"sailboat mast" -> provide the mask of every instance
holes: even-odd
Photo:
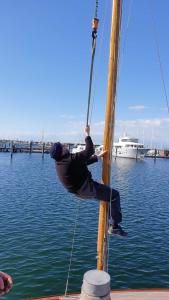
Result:
[[[121,16],[121,12],[122,0],[114,0],[112,10],[112,20],[110,42],[109,69],[108,80],[106,111],[105,119],[104,138],[104,150],[107,150],[107,154],[103,157],[103,167],[102,180],[105,185],[110,185],[111,164],[112,154],[112,147],[114,130],[115,116],[115,107],[116,87],[118,64],[119,40],[120,32]],[[98,236],[98,240],[97,249],[98,253],[97,266],[98,270],[106,270],[106,259],[107,247],[106,242],[107,228],[108,226],[107,222],[108,206],[105,201],[101,201],[100,204],[99,217]]]

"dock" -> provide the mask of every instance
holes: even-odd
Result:
[[[50,153],[51,146],[53,145],[53,142],[43,142],[29,141],[31,142],[23,141],[14,141],[8,140],[10,141],[0,141],[0,152],[19,153]],[[73,143],[66,143],[66,144],[70,150],[71,150],[74,145]]]
[[[44,154],[46,153],[50,153],[50,149],[54,142],[48,142],[26,141],[22,141],[14,140],[16,141],[8,140],[0,140],[0,152],[19,153],[40,153]],[[152,159],[161,158],[169,158],[169,150],[165,149],[149,149],[144,157],[149,158],[154,158]],[[65,144],[71,152],[74,147],[77,147],[77,145],[84,145],[85,147],[85,144],[78,144],[67,142],[63,144]],[[96,153],[99,146],[99,145],[95,145]]]

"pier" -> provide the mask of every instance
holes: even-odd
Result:
[[[145,156],[146,157],[155,158],[153,159],[160,158],[169,158],[169,150],[156,149],[153,149],[149,150]]]
[[[54,142],[47,142],[27,141],[20,141],[4,140],[0,140],[0,152],[7,152],[11,153],[11,155],[14,153],[41,153],[42,155],[50,153],[50,149],[53,143]],[[160,158],[169,158],[169,150],[167,149],[160,149],[154,148],[156,149],[149,149],[145,156],[147,158],[155,158],[153,159]],[[73,143],[64,143],[69,147],[67,148],[71,151],[73,147],[77,146],[77,144]],[[99,145],[95,145],[95,149],[99,147]]]
[[[50,151],[51,143],[47,143],[33,142],[32,141],[27,143],[27,142],[9,141],[4,141],[6,142],[1,141],[0,144],[0,152],[18,153],[40,153],[44,154],[45,153],[49,153]]]
[[[50,149],[53,143],[51,142],[39,142],[29,141],[31,142],[19,141],[1,140],[0,143],[0,152],[8,152],[12,154],[15,153],[41,153],[42,155],[51,153],[50,152]],[[70,150],[71,150],[74,145],[73,143],[66,143],[66,144]]]

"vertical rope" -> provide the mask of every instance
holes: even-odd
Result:
[[[108,9],[108,0],[106,2],[106,3],[104,11],[104,15],[102,25],[102,30],[100,36],[99,50],[98,55],[98,61],[100,61],[103,44],[103,40],[105,29],[105,23],[107,15]],[[93,93],[91,104],[91,108],[90,113],[89,122],[91,125],[92,120],[92,116],[93,112],[94,104],[96,89],[96,85],[98,81],[99,78],[98,73],[98,63],[97,65],[97,70],[95,72],[94,81],[94,85],[92,95]]]
[[[86,126],[90,125],[89,124],[89,115],[90,111],[91,95],[92,82],[93,74],[93,70],[94,60],[96,45],[96,40],[97,39],[93,38],[92,43],[92,50],[91,63],[90,70],[89,85],[88,100],[87,111]]]
[[[89,124],[90,105],[91,101],[91,91],[92,87],[93,71],[94,61],[96,45],[97,31],[99,21],[97,17],[98,9],[98,0],[96,0],[95,15],[94,19],[92,21],[92,50],[91,61],[90,70],[89,85],[88,100],[87,109],[86,126],[90,125]]]

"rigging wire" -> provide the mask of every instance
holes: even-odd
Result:
[[[160,53],[160,49],[158,40],[156,27],[155,20],[155,15],[153,11],[154,10],[151,10],[152,14],[151,13],[152,25],[154,35],[154,39],[156,47],[158,60],[160,71],[161,78],[164,91],[164,95],[167,107],[167,110],[169,114],[169,104],[167,92],[165,80],[164,76],[164,72],[162,62]]]
[[[74,227],[72,242],[70,257],[68,271],[66,284],[65,291],[65,298],[67,295],[68,287],[70,274],[72,262],[73,254],[75,239],[76,231],[78,220],[80,205],[80,200],[77,200],[76,213]]]

